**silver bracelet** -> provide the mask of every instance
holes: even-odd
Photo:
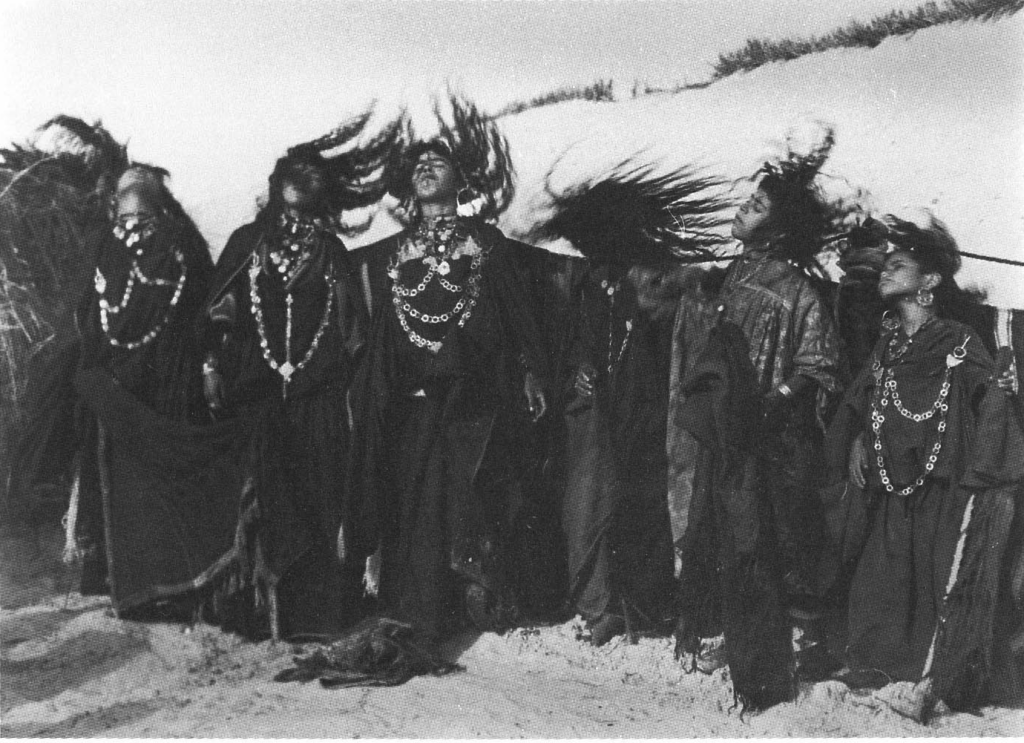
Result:
[[[777,390],[781,395],[787,398],[792,398],[794,394],[793,390],[785,382],[778,384]]]

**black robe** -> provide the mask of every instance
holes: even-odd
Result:
[[[676,640],[687,643],[722,631],[736,699],[747,708],[762,709],[795,696],[789,619],[786,612],[781,555],[769,482],[765,479],[761,445],[768,435],[761,423],[761,399],[756,371],[750,361],[748,339],[739,327],[727,321],[713,326],[706,344],[683,383],[680,419],[699,444],[687,527],[679,544],[682,567],[679,579],[679,623]]]
[[[255,281],[261,302],[269,353],[279,364],[285,362],[286,290],[268,258],[275,235],[255,222],[234,231],[221,256],[207,306],[205,337],[218,348],[218,363],[225,382],[226,414],[240,423],[238,434],[246,439],[248,453],[241,466],[250,485],[237,506],[240,533],[248,532],[244,546],[236,543],[240,585],[256,584],[258,597],[270,598],[270,626],[285,637],[338,632],[357,618],[361,610],[358,576],[353,569],[343,570],[338,554],[344,549],[338,537],[345,505],[344,468],[349,442],[349,416],[345,397],[364,337],[365,311],[360,287],[342,243],[333,234],[322,231],[307,265],[292,283],[291,362],[298,367],[287,385],[266,359],[251,302],[253,257],[260,269]],[[265,623],[250,624],[252,607],[242,602],[239,611],[227,610],[226,622],[240,622],[244,631],[263,632]],[[334,290],[328,290],[327,274],[335,278]],[[308,353],[322,325],[317,349]],[[323,326],[328,301],[332,304]]]
[[[597,619],[604,613],[623,615],[648,627],[663,624],[672,611],[673,551],[667,499],[668,479],[666,448],[671,326],[669,321],[655,321],[637,308],[635,287],[626,279],[615,292],[606,268],[593,268],[580,288],[576,310],[571,371],[586,361],[598,371],[592,400],[572,397],[566,407],[566,484],[562,524],[566,536],[571,599],[584,618]]]
[[[80,321],[82,339],[75,384],[79,398],[78,435],[82,455],[78,481],[78,532],[86,552],[82,578],[82,593],[110,593],[116,611],[126,611],[178,591],[168,587],[185,585],[204,568],[197,565],[193,545],[179,534],[191,532],[189,510],[169,469],[157,465],[145,450],[155,451],[159,444],[139,433],[153,426],[209,422],[201,399],[200,345],[193,328],[207,291],[213,267],[206,245],[189,221],[166,218],[144,242],[141,256],[106,232],[98,250],[96,268],[105,281],[103,296],[114,306],[121,304],[135,259],[144,278],[136,276],[130,297],[120,312],[107,312],[107,328],[103,327],[98,288],[83,297]],[[184,280],[175,305],[171,307],[181,276]],[[159,331],[143,344],[132,347],[154,331]]]
[[[410,233],[404,232],[358,251],[366,267],[363,275],[373,308],[367,354],[351,391],[354,419],[351,487],[359,503],[347,516],[346,531],[354,558],[382,549],[381,595],[386,613],[414,624],[429,636],[437,638],[456,627],[461,613],[461,592],[468,583],[486,588],[495,626],[508,621],[511,608],[506,589],[504,551],[509,482],[516,477],[507,450],[511,419],[522,415],[522,373],[527,368],[541,380],[547,378],[547,362],[509,242],[496,228],[475,220],[462,223],[487,256],[482,261],[479,299],[463,327],[454,322],[440,329],[441,348],[437,353],[415,346],[397,320],[387,266]],[[433,281],[420,297],[439,312],[452,304]],[[416,259],[402,265],[403,283],[414,286],[425,270]],[[452,260],[451,281],[465,281],[471,258]],[[416,324],[422,334],[431,331]]]
[[[996,628],[1000,604],[1009,597],[999,595],[1011,522],[1019,503],[1024,475],[1024,437],[1013,401],[990,381],[993,363],[974,329],[952,320],[935,319],[919,329],[905,354],[894,362],[888,350],[888,340],[905,338],[895,325],[884,331],[872,358],[880,363],[879,375],[891,367],[901,403],[914,414],[929,411],[939,393],[950,353],[963,343],[967,356],[951,370],[946,429],[933,470],[910,496],[887,492],[880,479],[871,425],[872,403],[880,388],[871,364],[867,364],[846,395],[828,434],[828,454],[832,471],[844,472],[854,438],[863,432],[871,464],[866,493],[849,486],[848,499],[860,499],[868,508],[850,513],[865,521],[866,543],[858,556],[849,602],[849,659],[852,667],[880,670],[893,680],[919,681],[924,673],[934,678],[936,694],[954,708],[972,708],[1019,685],[1007,663],[1011,653]],[[915,483],[932,453],[939,414],[922,421],[908,420],[890,403],[883,407],[882,450],[888,478],[896,491]]]

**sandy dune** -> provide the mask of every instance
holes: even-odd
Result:
[[[577,641],[578,620],[557,626],[519,629],[502,636],[468,634],[451,641],[446,653],[465,667],[465,672],[441,678],[417,678],[400,687],[324,690],[316,684],[278,684],[271,679],[298,649],[286,644],[248,643],[208,626],[126,622],[114,619],[107,600],[65,592],[72,575],[59,566],[56,533],[38,541],[23,533],[6,536],[0,545],[0,643],[0,731],[4,737],[418,737],[441,738],[500,737],[698,737],[947,736],[1018,735],[1024,733],[1024,711],[989,708],[980,716],[948,714],[923,727],[895,714],[877,694],[853,694],[836,681],[804,686],[797,701],[742,718],[732,706],[731,688],[725,670],[710,676],[685,673],[673,657],[670,638],[642,638],[636,646],[617,641],[599,650]]]

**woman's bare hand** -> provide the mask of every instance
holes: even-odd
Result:
[[[848,472],[850,481],[861,489],[866,488],[866,476],[869,465],[869,458],[867,450],[865,446],[863,433],[855,439],[851,452],[849,460]]]

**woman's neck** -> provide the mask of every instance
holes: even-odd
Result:
[[[902,326],[908,337],[913,336],[919,329],[937,315],[933,307],[923,307],[912,297],[901,298],[897,306],[897,312]]]
[[[313,220],[316,216],[302,207],[294,205],[285,204],[282,211],[287,218],[298,222]]]
[[[750,240],[742,243],[743,249],[742,251],[744,255],[764,255],[770,252],[771,248],[770,240],[766,239],[757,239],[755,240]]]

